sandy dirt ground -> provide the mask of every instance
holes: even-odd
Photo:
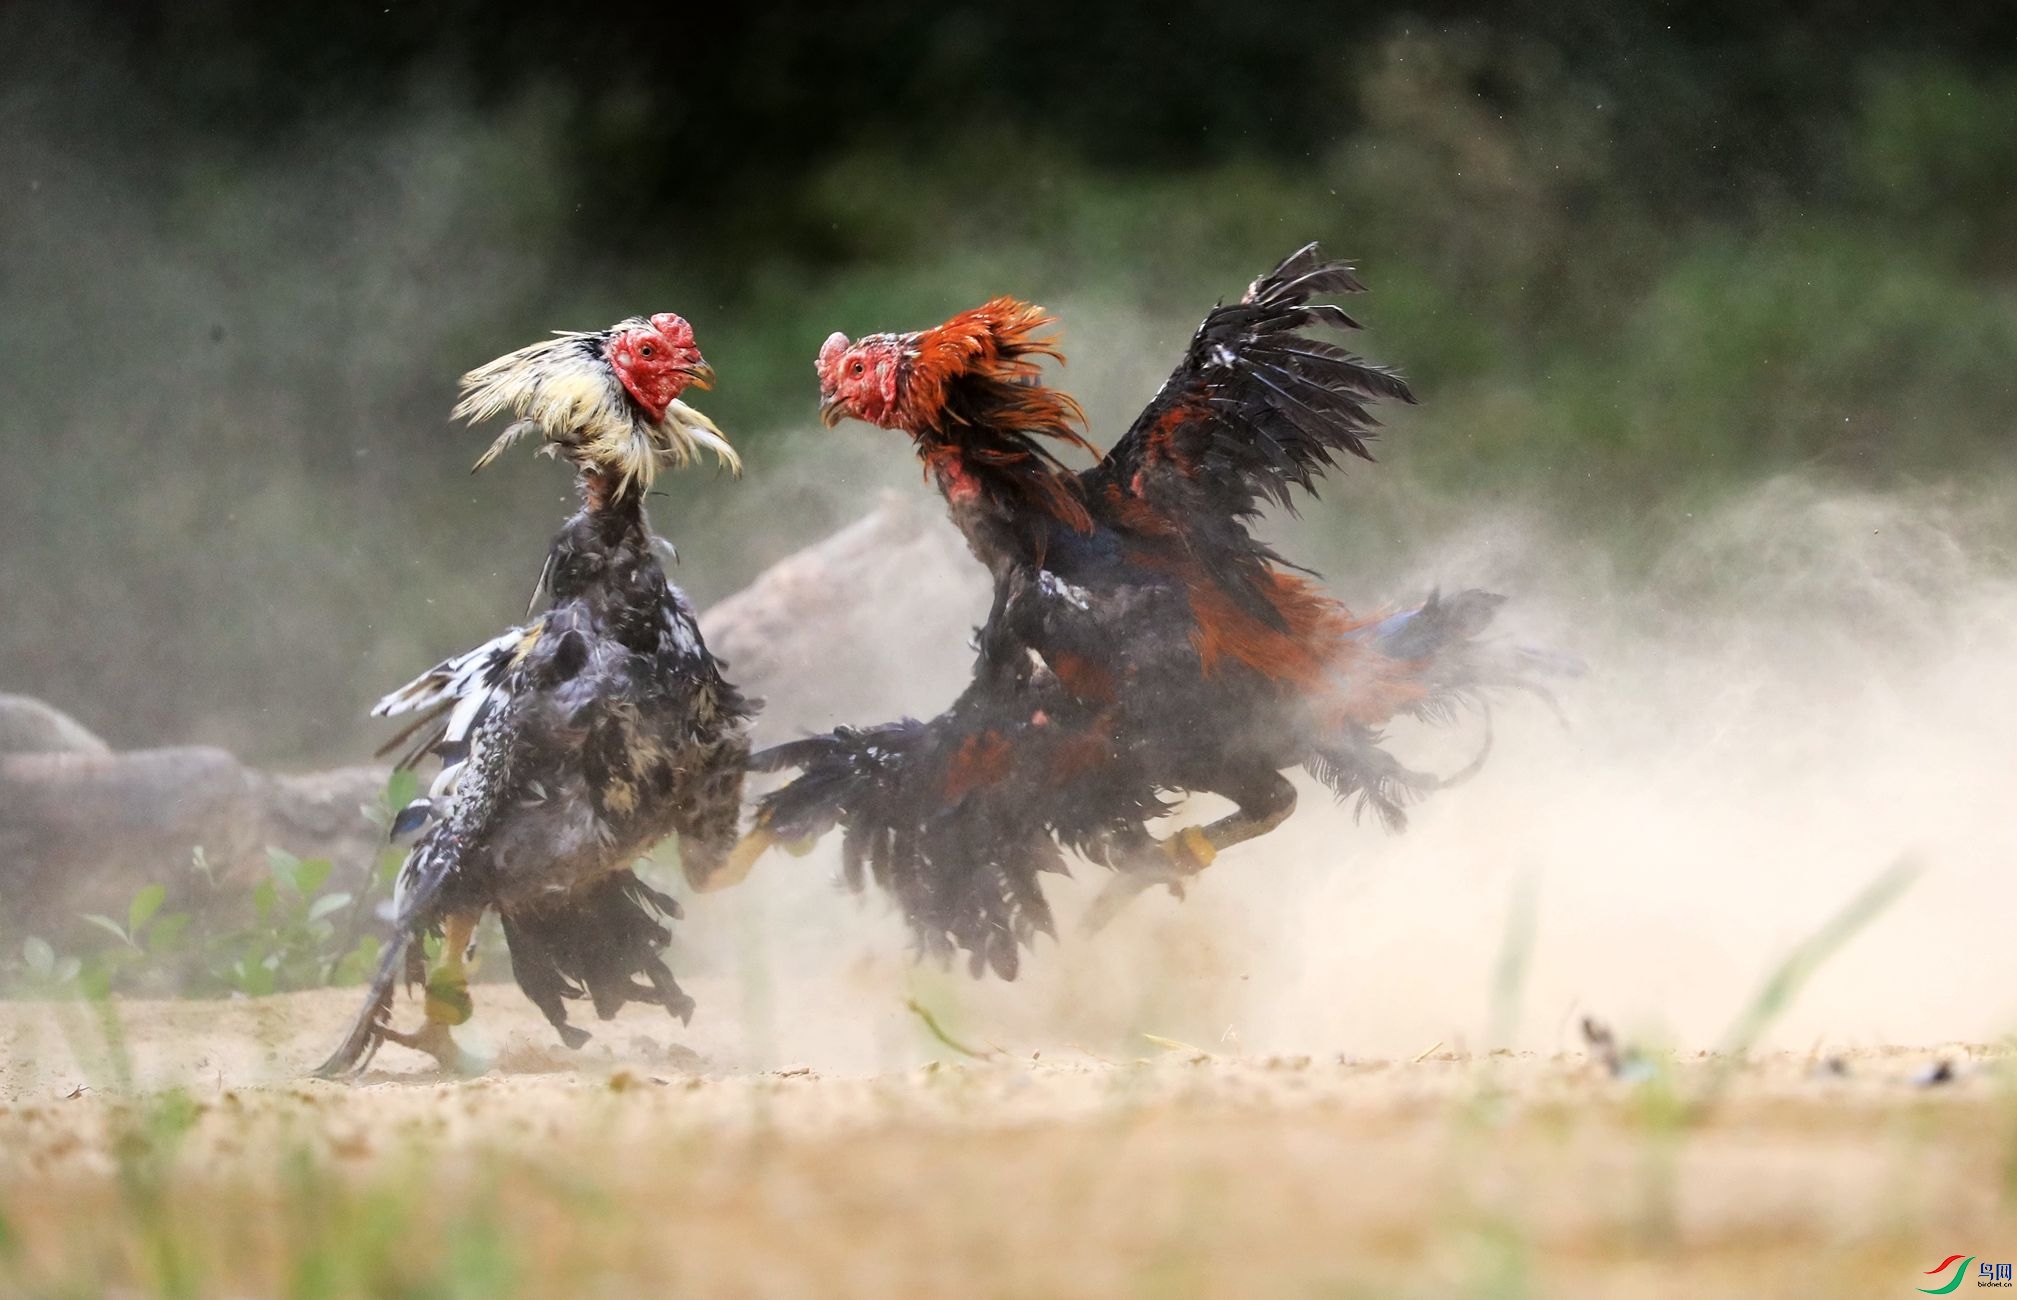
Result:
[[[1715,514],[1642,575],[1613,579],[1603,557],[1519,526],[1476,527],[1388,587],[1481,584],[1519,593],[1506,633],[1576,650],[1593,668],[1563,691],[1564,726],[1536,704],[1503,709],[1490,762],[1475,781],[1422,803],[1404,836],[1360,824],[1307,781],[1296,818],[1260,843],[1230,851],[1177,902],[1149,895],[1092,943],[1073,932],[1099,873],[1051,883],[1065,941],[1042,944],[1012,985],[912,966],[889,906],[838,894],[832,845],[800,861],[773,855],[738,889],[688,900],[672,962],[701,1007],[690,1028],[634,1007],[569,1054],[510,986],[482,985],[464,1043],[493,1061],[481,1078],[444,1079],[425,1058],[389,1048],[355,1087],[304,1081],[354,1008],[351,990],[232,1002],[122,1002],[115,1043],[76,1006],[0,1002],[0,1293],[31,1296],[772,1297],[1500,1298],[1913,1297],[1943,1260],[2017,1264],[2017,967],[2007,932],[2016,910],[2017,588],[2007,570],[2007,510],[1984,522],[1928,499],[1830,493],[1789,481]],[[1703,1052],[1734,1040],[1782,967],[1879,874],[1896,868],[1911,882],[1787,992],[1741,1069]],[[952,689],[929,670],[970,661],[956,642],[890,656],[883,672],[916,679],[900,707],[931,713]],[[1480,743],[1477,726],[1396,739],[1423,770],[1454,771]],[[1589,1057],[1577,1026],[1593,1014],[1647,1055],[1620,1078]],[[765,715],[774,739],[843,719],[856,682],[821,681],[836,717]],[[979,1058],[933,1038],[912,1001]]]
[[[1620,1080],[1584,1053],[1462,1055],[1430,1043],[1417,1057],[1261,1056],[1138,1037],[1135,1048],[1007,1050],[969,1042],[988,1059],[965,1058],[919,1031],[910,1068],[840,1073],[805,1065],[753,1070],[720,1015],[682,1029],[643,1009],[630,1009],[578,1054],[558,1049],[528,1006],[493,988],[482,1009],[496,1061],[483,1078],[446,1079],[424,1058],[389,1047],[356,1086],[302,1080],[352,1007],[344,991],[232,1002],[122,1005],[128,1085],[104,1056],[105,1031],[75,1005],[0,1004],[0,1269],[13,1294],[708,1296],[1213,1296],[1908,1296],[1946,1256],[2017,1257],[2017,1054],[2009,1047],[1955,1044],[1765,1055],[1720,1083],[1712,1060],[1694,1052]],[[733,1001],[733,989],[696,987],[704,1006]],[[1943,1061],[1952,1080],[1925,1083]]]

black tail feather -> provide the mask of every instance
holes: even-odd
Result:
[[[1447,596],[1434,591],[1419,607],[1387,617],[1358,632],[1383,658],[1405,666],[1420,694],[1399,709],[1401,713],[1432,724],[1449,724],[1468,711],[1483,716],[1486,736],[1476,755],[1457,771],[1441,776],[1410,770],[1385,751],[1380,733],[1359,723],[1347,723],[1305,757],[1304,766],[1342,800],[1357,795],[1359,813],[1371,808],[1390,831],[1405,829],[1407,807],[1426,794],[1468,780],[1481,769],[1492,748],[1491,705],[1494,695],[1510,689],[1532,694],[1555,704],[1541,676],[1581,671],[1581,663],[1569,656],[1509,647],[1482,637],[1505,598],[1475,588]]]
[[[645,884],[633,872],[623,871],[548,903],[514,909],[504,914],[504,927],[515,979],[522,990],[543,1012],[569,1046],[580,1046],[588,1034],[568,1023],[564,1001],[589,998],[599,1018],[609,1020],[630,1000],[659,1003],[683,1022],[689,1019],[694,1005],[673,980],[660,955],[672,939],[664,921],[682,915],[677,901]]]
[[[389,1011],[410,942],[410,934],[401,931],[390,940],[382,952],[365,1000],[344,1038],[332,1054],[312,1072],[315,1077],[326,1079],[346,1078],[364,1069],[380,1042],[374,1028]]]
[[[1356,817],[1371,809],[1390,833],[1406,829],[1408,806],[1441,784],[1436,777],[1407,768],[1382,747],[1379,733],[1355,724],[1307,756],[1304,766],[1312,775],[1329,787],[1340,802],[1357,795]]]
[[[440,834],[439,826],[416,846],[400,873],[399,914],[380,958],[365,1001],[340,1046],[312,1073],[319,1078],[343,1078],[363,1068],[379,1043],[374,1028],[390,1008],[393,993],[403,970],[410,984],[424,979],[424,958],[414,939],[437,925],[437,906],[459,863],[456,837]]]
[[[869,729],[844,728],[757,754],[755,764],[799,769],[796,779],[759,801],[757,825],[782,840],[801,839],[844,825],[841,872],[850,889],[860,890],[872,883],[898,903],[922,954],[942,963],[965,951],[971,971],[1013,980],[1019,971],[1021,949],[1057,931],[1041,877],[1067,870],[1062,846],[1090,847],[1123,826],[1137,831],[1166,808],[1122,754],[1071,775],[1066,750],[1087,740],[1067,699],[1042,693],[1000,702],[978,687],[950,711],[928,722],[909,720]],[[981,752],[995,755],[1000,765],[976,778]]]

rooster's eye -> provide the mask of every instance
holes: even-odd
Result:
[[[864,371],[864,361],[857,359],[850,365],[850,373],[856,376],[861,375]]]
[[[647,343],[642,345],[639,350],[641,356],[645,358],[650,358],[655,355],[655,350],[652,344]]]

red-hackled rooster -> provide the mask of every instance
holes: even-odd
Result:
[[[1310,245],[1207,316],[1178,367],[1129,431],[1093,469],[1074,473],[1053,456],[1055,444],[1085,449],[1077,404],[1041,383],[1035,357],[1059,357],[1041,309],[1003,297],[924,332],[829,338],[817,358],[825,422],[851,417],[905,433],[995,587],[972,684],[941,717],[817,736],[760,753],[752,765],[801,773],[761,802],[755,829],[712,884],[736,879],[768,845],[845,826],[845,870],[858,888],[865,868],[897,898],[927,953],[970,952],[974,969],[1015,975],[1019,946],[1052,926],[1038,876],[1064,867],[1061,844],[1120,870],[1092,914],[1096,924],[1149,883],[1179,884],[1225,849],[1280,825],[1297,803],[1284,770],[1298,765],[1398,828],[1409,799],[1443,782],[1405,768],[1382,747],[1381,728],[1398,715],[1442,721],[1492,687],[1523,684],[1523,656],[1477,640],[1501,598],[1472,590],[1383,617],[1357,618],[1249,533],[1265,503],[1287,505],[1343,452],[1367,458],[1374,399],[1414,400],[1400,377],[1304,330],[1357,325],[1321,295],[1362,290],[1349,265],[1326,260]],[[1200,790],[1234,801],[1232,814],[1155,840],[1146,828],[1170,796]]]
[[[572,1047],[589,1036],[568,1023],[563,1000],[587,995],[605,1020],[630,999],[656,1003],[684,1022],[694,1009],[660,956],[678,906],[631,871],[635,859],[675,832],[688,873],[712,872],[735,841],[751,708],[707,651],[687,598],[667,580],[641,503],[656,473],[707,448],[736,473],[740,460],[713,423],[678,399],[686,386],[712,379],[686,321],[666,313],[623,321],[605,332],[567,333],[500,358],[466,375],[456,415],[479,421],[510,410],[520,417],[477,462],[479,469],[513,441],[534,432],[577,469],[583,505],[553,541],[540,582],[551,601],[545,614],[435,668],[378,703],[375,716],[420,715],[387,749],[411,742],[402,766],[432,754],[444,764],[430,791],[398,814],[394,834],[418,834],[395,887],[395,930],[362,1010],[344,1042],[317,1072],[331,1077],[360,1069],[382,1039],[417,1047],[453,1064],[459,1057],[448,1028],[471,1014],[465,963],[474,928],[486,909],[499,911],[516,981]],[[420,976],[420,935],[442,933],[441,964],[426,980],[425,1024],[413,1034],[385,1024],[403,959],[411,982]]]

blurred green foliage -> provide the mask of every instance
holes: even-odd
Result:
[[[1157,14],[1098,4],[1050,24],[1012,12],[693,15],[671,43],[616,42],[570,11],[449,5],[435,14],[320,14],[220,2],[20,27],[11,46],[44,56],[0,97],[13,202],[0,206],[0,438],[14,472],[0,489],[0,685],[45,695],[120,744],[211,739],[262,761],[333,761],[368,749],[367,700],[517,614],[566,499],[563,474],[531,458],[467,479],[484,436],[446,429],[455,375],[541,333],[669,307],[690,316],[723,381],[702,403],[748,452],[745,482],[679,475],[654,514],[688,559],[678,578],[704,604],[916,474],[888,437],[812,432],[810,358],[827,331],[917,328],[1000,291],[1045,301],[1063,316],[1071,386],[1109,442],[1153,389],[1203,309],[1309,238],[1362,261],[1367,352],[1409,374],[1425,404],[1394,415],[1379,476],[1481,501],[1529,500],[1600,545],[1788,470],[1874,485],[2009,477],[2017,438],[2017,46],[2007,6],[1826,5],[1809,14],[1721,4],[1633,14],[1594,2],[1377,12],[1267,3]],[[1370,494],[1355,475],[1350,526],[1404,538],[1421,527],[1403,494]]]
[[[99,992],[88,1005],[89,1016],[65,1017],[62,1026],[73,1050],[100,1063],[95,1084],[121,1096],[104,1111],[105,1136],[118,1198],[63,1224],[70,1235],[50,1257],[35,1259],[5,1213],[0,1211],[0,1290],[10,1297],[73,1297],[131,1294],[181,1300],[219,1294],[226,1274],[251,1262],[273,1272],[270,1294],[301,1300],[396,1296],[424,1300],[498,1300],[519,1293],[522,1253],[505,1230],[493,1188],[447,1201],[432,1171],[440,1151],[410,1135],[397,1169],[359,1180],[318,1146],[291,1139],[278,1152],[253,1144],[255,1171],[237,1190],[256,1186],[262,1213],[218,1215],[217,1186],[204,1180],[204,1157],[190,1151],[194,1134],[217,1101],[198,1098],[183,1086],[140,1088],[119,1005]],[[230,1225],[231,1244],[221,1250],[201,1229],[220,1222]],[[239,1094],[225,1091],[223,1105],[236,1110]]]
[[[194,853],[187,880],[150,882],[137,889],[121,917],[84,912],[67,935],[22,934],[0,911],[0,995],[101,1000],[111,995],[257,996],[329,986],[366,984],[378,961],[384,928],[375,913],[390,897],[404,851],[388,847],[357,881],[340,882],[329,859],[302,859],[277,847],[267,849],[268,872],[249,884],[221,880],[200,846]],[[414,793],[412,773],[395,772],[372,815],[384,827]]]

